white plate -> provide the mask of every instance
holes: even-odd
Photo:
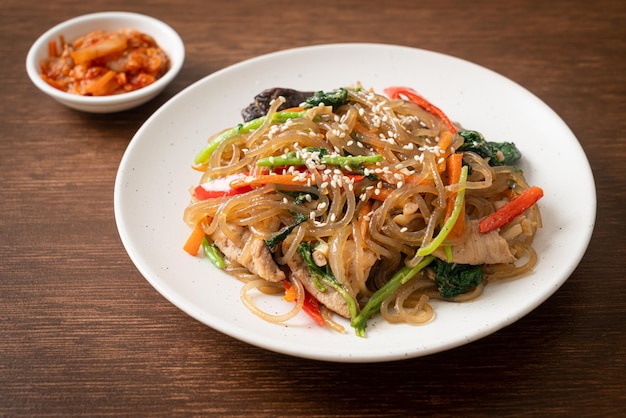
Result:
[[[115,214],[120,236],[132,261],[157,291],[190,316],[223,333],[265,349],[305,358],[343,362],[369,362],[395,360],[421,356],[463,345],[492,333],[514,322],[538,306],[559,288],[575,269],[587,248],[594,226],[596,206],[595,187],[589,164],[579,143],[567,126],[548,106],[522,87],[500,75],[472,63],[437,53],[405,47],[376,44],[335,44],[308,47],[277,52],[246,61],[207,76],[178,94],[150,117],[133,138],[121,162],[115,185]],[[514,141],[525,156],[522,165],[530,183],[541,186],[546,194],[540,202],[544,224],[535,241],[540,261],[533,274],[517,281],[490,285],[478,300],[464,304],[434,303],[436,318],[426,326],[392,325],[379,320],[370,320],[366,338],[357,338],[348,324],[345,335],[316,326],[303,314],[283,326],[267,323],[250,313],[240,301],[241,283],[212,266],[206,259],[188,256],[181,248],[190,231],[181,219],[189,198],[188,189],[198,183],[199,175],[190,168],[196,153],[204,146],[208,135],[241,122],[240,111],[263,89],[276,86],[312,90],[327,90],[356,83],[379,90],[391,85],[411,86],[443,109],[452,119],[481,132],[490,140]],[[266,310],[282,313],[288,308],[277,298],[263,302]]]

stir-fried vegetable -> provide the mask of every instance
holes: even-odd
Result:
[[[215,138],[201,151],[197,155],[194,160],[195,164],[201,164],[208,160],[213,151],[224,141],[238,135],[248,133],[260,127],[265,121],[267,117],[263,116],[245,123],[239,124],[235,127],[224,132]],[[290,119],[301,117],[307,112],[305,111],[294,112],[284,111],[273,113],[272,122],[278,122],[283,123]]]
[[[351,321],[351,325],[355,328],[356,334],[361,337],[365,337],[366,322],[371,316],[379,312],[382,302],[390,296],[402,285],[406,283],[434,260],[434,256],[426,256],[416,266],[412,267],[405,266],[400,270],[382,287],[372,295],[356,318]]]
[[[226,266],[223,256],[220,251],[216,244],[210,242],[205,236],[202,241],[202,245],[203,253],[212,264],[218,268],[222,269]]]
[[[372,164],[383,161],[383,156],[379,154],[371,155],[348,156],[328,155],[327,153],[321,154],[319,159],[321,164],[345,167],[346,166],[350,167],[354,165],[365,164]],[[276,167],[291,166],[302,166],[306,163],[304,159],[295,153],[290,153],[286,155],[263,158],[257,161],[257,165],[262,166]],[[319,152],[326,149],[314,150],[316,149],[308,149],[309,152]]]
[[[383,90],[390,98],[395,99],[401,98],[403,96],[428,112],[440,118],[443,122],[453,134],[457,132],[457,129],[445,113],[439,108],[420,95],[413,89],[405,87],[390,87]]]
[[[339,88],[338,90],[329,92],[318,91],[314,95],[310,97],[305,100],[305,107],[315,107],[321,104],[328,106],[332,106],[334,111],[340,106],[348,102],[348,91],[344,88]]]
[[[348,292],[341,283],[339,283],[333,274],[328,265],[322,268],[316,265],[312,257],[312,252],[314,248],[314,244],[307,242],[301,242],[297,249],[298,254],[302,257],[308,268],[311,276],[315,282],[317,288],[321,291],[326,291],[325,285],[327,285],[334,289],[343,296],[347,304],[348,309],[351,318],[355,318],[358,312],[358,305],[356,301]]]
[[[449,155],[447,164],[448,184],[453,185],[459,183],[461,179],[462,165],[463,154],[456,154]],[[457,220],[448,235],[448,238],[457,238],[463,234],[465,224],[464,203],[463,203]],[[447,200],[446,213],[445,220],[448,220],[452,216],[454,209],[454,204],[458,193],[451,193]]]
[[[507,224],[535,204],[543,195],[543,190],[536,186],[532,186],[520,195],[488,216],[479,223],[479,228],[481,233],[487,233],[497,229]]]
[[[453,298],[468,291],[482,282],[483,276],[482,265],[475,265],[448,263],[440,259],[436,259],[432,265],[435,275],[435,280],[438,286],[439,293],[445,298]]]
[[[514,143],[508,142],[500,142],[486,141],[484,137],[480,132],[469,130],[459,132],[459,135],[463,137],[465,141],[458,149],[459,152],[467,151],[471,151],[476,153],[482,157],[488,160],[489,165],[494,166],[513,165],[523,156]]]
[[[294,218],[294,223],[290,225],[283,227],[279,232],[269,239],[265,240],[265,242],[268,248],[272,253],[276,251],[277,247],[281,244],[296,227],[307,220],[307,216],[306,216],[299,212],[290,212]]]
[[[445,240],[457,221],[460,215],[464,205],[465,185],[467,177],[467,167],[463,167],[461,171],[460,182],[459,180],[460,187],[454,203],[454,208],[450,217],[445,222],[438,234],[428,245],[417,250],[417,256],[426,256],[432,254],[443,242]]]
[[[220,178],[214,179],[195,187],[194,192],[194,197],[199,200],[206,200],[212,198],[216,198],[228,196],[232,196],[237,194],[244,193],[251,190],[251,186],[245,187],[234,188],[230,185],[235,181],[248,177],[247,173],[237,173]]]
[[[314,321],[320,325],[325,327],[326,325],[321,313],[319,301],[312,296],[309,292],[305,290],[305,297],[303,305],[302,310],[310,316]],[[285,289],[285,294],[283,299],[288,302],[297,302],[297,291],[295,286],[288,281],[283,281]]]

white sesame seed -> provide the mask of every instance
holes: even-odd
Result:
[[[330,217],[330,221],[333,222],[336,220],[336,216],[335,213],[332,213]]]
[[[402,229],[399,231],[403,233],[408,231],[408,228],[406,227],[402,227],[404,228],[400,228]]]

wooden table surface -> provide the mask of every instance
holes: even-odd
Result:
[[[626,118],[626,4],[622,1],[458,0],[418,1],[252,1],[208,2],[197,0],[4,1],[0,7],[0,92],[0,416],[124,415],[129,416],[413,416],[617,416],[626,414],[626,256],[624,252],[626,207]],[[568,281],[540,307],[521,320],[479,341],[449,351],[410,360],[371,364],[328,363],[289,357],[245,344],[195,321],[163,298],[138,272],[120,242],[113,213],[113,188],[119,162],[133,134],[160,105],[198,79],[244,59],[286,48],[336,42],[381,42],[433,50],[475,62],[520,83],[551,106],[570,127],[586,151],[595,177],[598,201],[596,226],[588,251]],[[130,10],[158,17],[176,28],[186,44],[187,58],[181,73],[164,93],[143,107],[113,115],[86,114],[63,107],[37,91],[25,75],[24,62],[28,48],[41,33],[66,18],[102,10]],[[572,173],[572,193],[576,193],[576,173]]]

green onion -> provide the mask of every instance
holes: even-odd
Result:
[[[434,260],[434,256],[428,256],[423,259],[416,266],[412,267],[405,266],[393,275],[392,278],[373,294],[360,312],[351,322],[352,327],[354,327],[357,336],[364,337],[365,333],[366,321],[373,315],[378,312],[383,301],[391,295],[401,286],[406,283]]]
[[[233,128],[224,132],[215,138],[201,151],[196,155],[194,162],[197,164],[201,164],[207,161],[212,154],[222,142],[238,135],[248,133],[260,127],[266,120],[267,116],[263,116],[239,125]],[[284,123],[288,120],[304,116],[307,111],[293,112],[286,111],[273,113],[272,122]]]
[[[209,242],[205,236],[202,242],[202,248],[205,255],[209,260],[212,264],[218,268],[223,269],[225,266],[225,262],[223,257],[219,249],[216,244]]]
[[[439,233],[427,246],[418,249],[417,254],[419,256],[424,256],[432,254],[443,242],[451,231],[460,215],[463,206],[465,191],[465,186],[467,178],[467,166],[462,167],[459,185],[459,190],[456,197],[452,214],[444,224]]]

